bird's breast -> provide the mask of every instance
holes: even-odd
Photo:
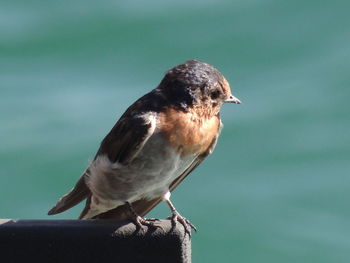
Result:
[[[158,130],[166,140],[178,153],[186,155],[187,154],[200,154],[206,151],[213,141],[218,135],[220,128],[220,120],[217,115],[207,116],[200,115],[193,111],[183,112],[170,108],[159,115],[159,123]]]

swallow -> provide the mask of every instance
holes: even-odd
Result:
[[[239,99],[232,95],[229,83],[221,73],[211,65],[197,60],[190,60],[169,70],[157,87],[133,103],[125,112],[103,140],[93,160],[70,192],[62,197],[48,213],[50,215],[60,213],[72,207],[86,199],[86,204],[78,219],[107,219],[126,220],[131,219],[139,226],[154,226],[154,220],[143,218],[146,214],[162,201],[167,202],[172,214],[171,219],[173,226],[178,222],[183,225],[187,233],[196,228],[193,224],[179,213],[170,200],[171,192],[209,155],[213,152],[223,125],[220,118],[220,108],[225,103],[242,103]]]

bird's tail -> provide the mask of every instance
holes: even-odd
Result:
[[[74,206],[79,203],[86,198],[91,194],[90,191],[85,182],[86,173],[84,173],[76,184],[74,188],[67,194],[60,198],[56,205],[48,212],[48,215],[52,215],[60,213]]]

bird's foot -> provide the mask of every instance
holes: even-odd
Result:
[[[126,202],[127,205],[131,214],[131,219],[134,223],[136,225],[137,229],[143,229],[143,225],[144,226],[155,228],[162,228],[159,224],[155,223],[160,220],[154,218],[148,219],[144,218],[137,214],[133,207],[132,206],[129,202]]]
[[[161,228],[161,226],[156,222],[160,221],[159,219],[149,218],[151,219],[144,218],[138,215],[137,214],[134,218],[133,216],[133,221],[137,227],[138,228],[142,228],[144,226],[155,228]]]
[[[186,234],[188,234],[190,238],[191,236],[191,230],[197,231],[196,227],[192,224],[189,220],[182,216],[175,210],[174,212],[173,210],[173,215],[167,219],[170,219],[172,223],[173,228],[174,227],[176,226],[176,222],[178,222],[184,227],[185,233]]]

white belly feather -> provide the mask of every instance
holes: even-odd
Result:
[[[193,162],[196,157],[195,155],[189,155],[182,157],[169,145],[165,141],[163,137],[156,132],[149,139],[142,150],[131,163],[127,165],[123,165],[119,163],[112,163],[106,155],[98,156],[91,164],[89,168],[90,172],[87,183],[94,197],[103,203],[108,203],[108,208],[117,206],[123,204],[127,201],[132,202],[142,198],[151,199],[162,196],[167,192],[170,185],[177,177],[181,175],[188,166]]]

